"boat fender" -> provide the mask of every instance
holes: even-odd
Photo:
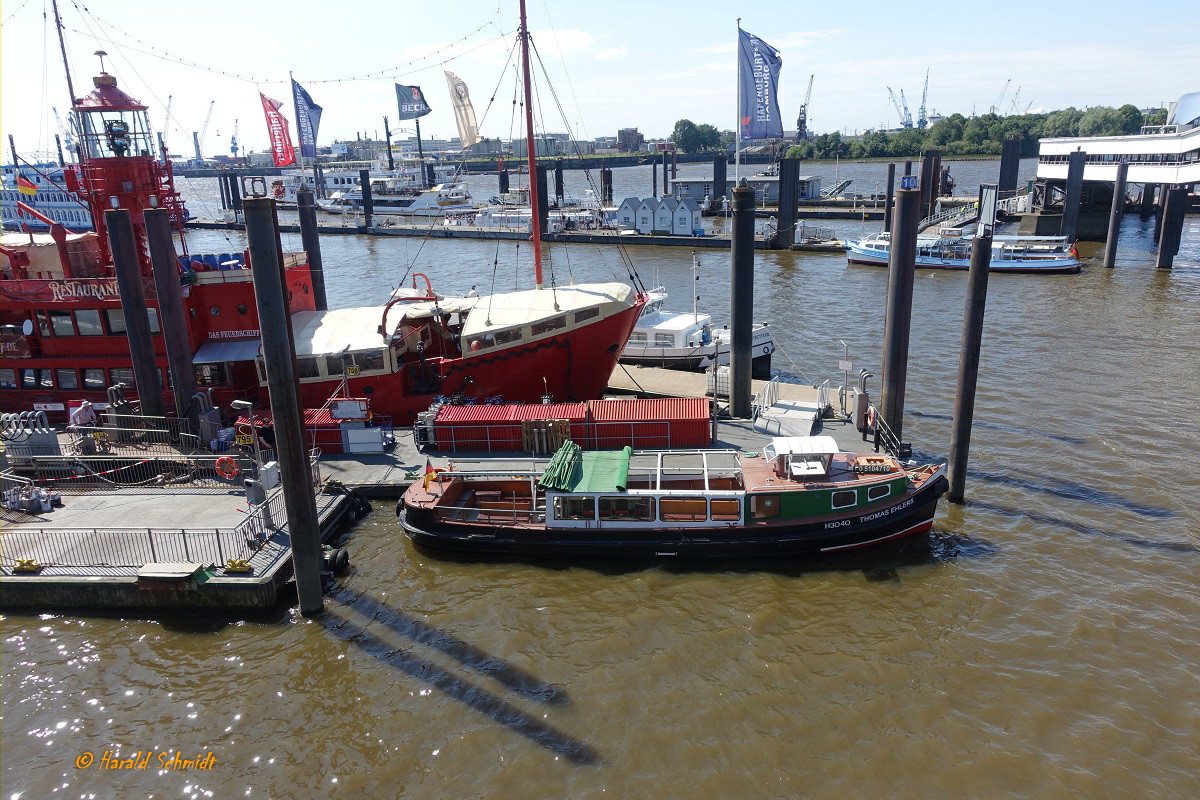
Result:
[[[343,574],[349,566],[348,553],[346,549],[342,548],[332,548],[324,552],[324,567],[325,571],[335,574]]]
[[[235,460],[229,456],[221,456],[215,463],[215,469],[218,475],[227,480],[233,480],[241,473],[241,469]]]

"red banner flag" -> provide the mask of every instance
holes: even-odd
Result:
[[[260,93],[274,157],[275,166],[280,167],[294,164],[296,160],[293,146],[291,142],[288,122],[286,118],[280,111],[282,105],[281,101],[275,100]]]

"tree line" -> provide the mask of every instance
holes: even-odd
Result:
[[[1072,107],[1048,113],[1001,116],[991,113],[969,117],[956,113],[940,119],[926,129],[903,129],[893,132],[871,131],[857,138],[844,138],[837,132],[823,134],[790,146],[785,157],[805,159],[915,157],[930,149],[937,149],[944,155],[1000,155],[1004,139],[1015,136],[1021,141],[1021,156],[1037,156],[1039,139],[1082,136],[1109,136],[1135,134],[1145,125],[1165,124],[1166,110],[1162,108],[1146,116],[1131,103],[1118,107],[1096,106],[1083,111]]]
[[[1021,156],[1037,156],[1040,138],[1137,134],[1143,125],[1160,125],[1166,122],[1166,108],[1145,115],[1130,103],[1120,107],[1095,106],[1082,111],[1073,107],[1047,113],[1000,116],[993,113],[967,117],[957,113],[941,118],[925,129],[909,128],[891,132],[871,131],[859,137],[843,137],[839,132],[825,133],[794,144],[782,143],[786,157],[805,159],[915,157],[930,149],[937,149],[944,155],[1000,155],[1004,139],[1014,135],[1021,140]],[[690,153],[719,149],[727,144],[714,126],[683,119],[676,123],[671,139],[679,150]]]

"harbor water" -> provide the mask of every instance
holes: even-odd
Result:
[[[866,556],[813,563],[727,566],[479,563],[415,551],[384,501],[346,540],[355,567],[332,586],[325,615],[308,621],[289,609],[257,618],[118,618],[82,614],[3,616],[3,797],[8,798],[246,797],[281,798],[607,797],[772,798],[1175,798],[1200,796],[1200,644],[1194,630],[1200,611],[1200,513],[1188,454],[1200,440],[1200,219],[1188,217],[1175,271],[1153,270],[1153,220],[1126,215],[1117,269],[1101,269],[1102,244],[1081,243],[1082,274],[991,276],[966,507],[942,504],[930,537]],[[760,251],[756,256],[756,315],[775,329],[775,367],[799,382],[842,381],[837,361],[846,356],[879,376],[886,270],[847,264],[844,255]],[[524,242],[325,236],[322,245],[332,306],[378,305],[410,272],[425,272],[444,293],[529,287],[532,258]],[[906,436],[921,455],[947,453],[966,290],[966,274],[919,272],[915,286]],[[675,309],[691,307],[691,254],[682,248],[629,247],[627,254],[647,285],[663,284]],[[552,249],[554,282],[620,279],[627,273],[617,248],[574,245]],[[700,308],[728,320],[728,252],[701,250]],[[192,250],[229,253],[245,246],[240,233],[204,231],[188,234]],[[961,193],[997,177],[998,161],[951,163]],[[193,214],[216,217],[214,181],[185,182]],[[864,194],[883,182],[885,164],[838,165]],[[649,167],[615,171],[618,197],[649,193]],[[860,235],[862,222],[821,222],[844,238]],[[151,755],[146,767],[113,768],[140,751]],[[482,191],[493,191],[494,176],[473,176]],[[577,174],[568,172],[568,194],[582,193]],[[284,248],[300,249],[299,236],[284,234]],[[834,166],[813,167],[831,185]]]

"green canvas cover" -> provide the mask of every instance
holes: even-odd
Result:
[[[547,465],[539,481],[540,486],[545,490],[576,493],[624,491],[626,489],[632,450],[627,446],[619,451],[586,451],[569,439],[563,443]]]

